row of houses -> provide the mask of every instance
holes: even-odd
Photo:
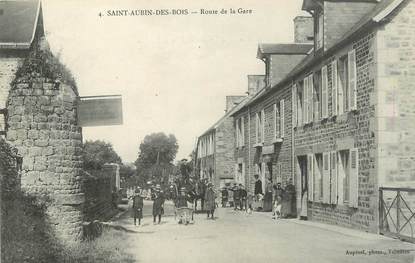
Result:
[[[195,170],[200,177],[210,179],[218,189],[229,183],[241,183],[253,194],[255,180],[253,175],[259,175],[264,187],[267,180],[284,185],[292,178],[296,188],[297,216],[312,220],[374,232],[379,232],[381,211],[380,188],[385,187],[415,187],[415,2],[407,0],[303,0],[302,9],[311,15],[294,18],[295,42],[290,44],[258,44],[257,58],[265,63],[265,75],[248,75],[248,96],[241,97],[233,96],[227,97],[226,113],[222,118],[198,138],[196,149]]]

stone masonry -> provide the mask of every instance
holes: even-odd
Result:
[[[77,124],[76,104],[78,95],[75,86],[66,77],[62,67],[50,53],[44,39],[41,39],[19,70],[10,90],[7,103],[8,114],[7,123],[9,127],[7,133],[7,140],[18,150],[18,154],[23,157],[23,167],[21,181],[22,191],[47,204],[47,214],[53,227],[54,235],[64,240],[72,241],[79,240],[82,234],[82,212],[84,197],[81,192],[82,158],[82,138],[81,129]]]

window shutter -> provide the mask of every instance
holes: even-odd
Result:
[[[329,152],[325,152],[324,154],[323,152],[323,178],[322,176],[323,184],[323,202],[327,204],[330,203],[330,159],[330,154]]]
[[[343,186],[344,182],[344,169],[341,158],[341,155],[338,151],[337,156],[337,182],[338,200],[338,204],[343,204],[344,200]]]
[[[356,57],[355,50],[351,50],[348,54],[348,73],[349,93],[349,110],[356,110],[357,108],[357,86],[356,61]]]
[[[308,98],[308,104],[309,108],[308,115],[309,113],[308,119],[308,123],[312,123],[313,121],[313,115],[314,111],[313,107],[314,99],[313,95],[314,91],[313,76],[313,74],[311,74],[310,76],[309,74],[309,79],[308,83],[309,85],[308,89],[309,93]]]
[[[292,122],[292,126],[295,127],[297,126],[297,85],[295,84],[293,84],[292,91]]]
[[[242,175],[241,182],[244,186],[245,184],[245,163],[242,163]]]
[[[238,166],[239,166],[237,162],[235,165],[235,166],[234,170],[235,168],[234,174],[235,174],[234,178],[235,182],[238,182]]]
[[[277,106],[275,102],[274,107],[274,137],[277,138],[278,138],[278,115]]]
[[[332,116],[336,116],[338,113],[338,102],[337,104],[338,98],[338,81],[337,64],[337,60],[335,60],[331,63],[332,69],[331,75],[332,83],[332,87],[331,91],[332,99]]]
[[[239,134],[238,129],[238,123],[239,119],[238,118],[235,122],[235,132],[236,144],[236,148],[240,147],[239,146],[239,141],[238,132]]]
[[[328,81],[327,66],[323,66],[321,73],[322,79],[322,86],[321,84],[322,90],[322,118],[328,118]]]
[[[284,117],[285,119],[284,115],[285,109],[284,99],[283,98],[280,102],[280,113],[279,111],[280,119],[280,126],[279,124],[280,132],[280,137],[283,138],[284,138],[284,133],[285,135],[284,128],[285,124]]]
[[[261,180],[263,185],[262,189],[263,187],[263,193],[265,193],[265,186],[266,180],[265,175],[266,163],[262,162],[261,165],[261,174],[262,178]]]
[[[350,188],[349,186],[350,192],[350,199],[349,206],[357,208],[358,206],[358,190],[359,186],[358,173],[358,148],[354,148],[350,150],[350,159],[349,157],[350,163]]]
[[[330,175],[330,193],[331,191],[330,198],[330,203],[333,204],[337,204],[337,194],[338,196],[337,188],[338,190],[337,181],[337,155],[336,151],[332,151],[330,154],[330,166],[331,170]]]
[[[304,80],[303,85],[303,124],[307,124],[308,122],[308,85],[309,79],[307,76]]]
[[[309,201],[313,201],[314,199],[314,169],[313,164],[314,160],[313,154],[308,154],[307,162],[308,172],[307,170],[308,180],[308,199]]]
[[[261,112],[262,121],[261,125],[262,123],[261,127],[262,131],[261,141],[260,142],[264,143],[265,133],[265,112],[263,109]]]
[[[245,122],[244,124],[245,119],[243,115],[241,118],[241,133],[242,139],[241,138],[242,145],[240,146],[244,146],[245,144]]]
[[[255,142],[258,143],[259,141],[259,115],[260,114],[256,113],[256,119],[255,134],[255,138],[256,138]]]

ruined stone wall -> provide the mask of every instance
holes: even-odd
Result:
[[[76,110],[77,92],[72,82],[67,78],[68,74],[63,67],[51,54],[46,43],[41,41],[32,47],[32,51],[18,71],[10,89],[7,105],[8,114],[7,123],[9,127],[7,134],[7,140],[16,147],[23,160],[21,183],[23,192],[38,199],[46,204],[47,208],[46,212],[53,227],[54,235],[63,240],[73,241],[80,239],[82,232],[82,206],[84,199],[81,189],[82,153],[82,140],[81,129],[77,124],[77,114]]]

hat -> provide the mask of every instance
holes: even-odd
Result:
[[[161,189],[160,185],[158,183],[155,188],[159,190],[160,189]]]
[[[136,190],[135,188],[135,193],[140,193],[140,189],[138,187]]]

